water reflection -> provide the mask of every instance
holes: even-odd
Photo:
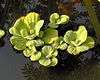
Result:
[[[81,63],[81,66],[78,66],[76,69],[75,65],[73,65],[74,69],[75,70],[70,70],[72,69],[68,70],[67,66],[65,69],[65,67],[57,66],[54,68],[50,67],[52,68],[46,68],[41,66],[37,63],[34,63],[30,62],[26,63],[24,67],[22,69],[23,74],[26,79],[27,80],[99,80],[100,78],[100,64],[97,63],[97,60],[96,62],[92,60],[92,62],[86,65],[87,64],[83,65]]]

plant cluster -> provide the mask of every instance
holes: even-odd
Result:
[[[41,30],[42,26],[43,28],[44,20],[41,20],[39,14],[35,13],[36,12],[33,12],[29,13],[25,16],[22,17],[17,20],[13,26],[9,30],[10,34],[12,34],[11,38],[10,39],[11,44],[13,45],[16,50],[20,50],[23,51],[24,56],[29,57],[31,61],[38,61],[41,65],[49,67],[50,66],[55,66],[58,62],[57,56],[58,54],[58,49],[62,50],[66,50],[71,54],[75,55],[79,54],[79,53],[87,50],[94,47],[94,42],[93,38],[88,36],[86,28],[83,26],[79,26],[79,29],[76,31],[74,31],[70,30],[65,33],[64,37],[62,36],[58,36],[58,31],[55,29],[58,28],[60,24],[61,25],[68,23],[69,19],[70,18],[66,15],[60,15],[57,13],[55,13],[51,14],[50,19],[50,21],[48,25],[48,28],[44,30]]]

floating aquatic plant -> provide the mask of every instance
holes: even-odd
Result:
[[[42,55],[39,61],[40,64],[46,66],[55,66],[58,62],[58,61],[56,57],[58,55],[58,51],[51,46],[45,46],[43,47],[41,53],[42,51]]]
[[[43,31],[39,29],[43,28],[42,27],[44,22],[44,20],[41,20],[39,14],[35,13],[36,12],[32,12],[28,14],[27,15],[20,18],[16,21],[13,27],[11,27],[9,31],[12,35],[12,37],[10,39],[11,44],[13,45],[16,50],[22,50],[25,57],[31,58],[29,59],[32,61],[38,61],[41,65],[46,66],[48,67],[57,65],[58,61],[57,57],[58,53],[57,49],[63,50],[67,49],[67,51],[71,54],[77,55],[78,54],[81,52],[85,51],[91,48],[93,48],[94,44],[94,39],[93,41],[92,37],[87,36],[87,31],[84,26],[80,26],[78,30],[76,31],[74,31],[70,30],[65,33],[64,37],[60,36],[59,38],[58,33],[58,31],[54,28],[57,28],[60,24],[64,24],[68,23],[69,19],[70,18],[66,15],[61,15],[60,17],[58,13],[55,13],[51,14],[50,19],[49,27]]]
[[[10,28],[9,32],[13,35],[10,39],[10,40],[12,44],[13,46],[14,44],[14,48],[18,50],[23,50],[27,47],[26,46],[27,41],[34,39],[34,38],[39,36],[39,33],[42,26],[43,26],[44,20],[40,20],[39,14],[38,14],[34,12],[33,13],[29,13],[29,14],[20,18],[15,22],[14,26]]]
[[[57,13],[53,13],[52,15],[51,13],[50,20],[49,27],[53,28],[57,28],[60,24],[64,24],[68,23],[69,19],[69,16],[65,15],[60,15]]]
[[[75,55],[79,54],[79,53],[87,50],[94,47],[94,41],[92,37],[88,36],[86,28],[83,26],[79,26],[79,29],[76,31],[74,31],[70,30],[65,33],[64,37],[64,41],[68,44],[69,44],[67,50],[70,54],[74,54]]]

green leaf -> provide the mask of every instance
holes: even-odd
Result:
[[[20,35],[20,31],[23,29],[26,29],[26,31],[28,27],[24,22],[24,17],[22,17],[17,20],[12,28],[10,28],[9,32],[14,35],[17,36],[15,35]]]
[[[47,25],[51,28],[58,28],[58,25],[54,23],[50,23]]]
[[[68,23],[69,19],[69,16],[65,15],[61,15],[59,19],[58,19],[56,24],[63,24]]]
[[[0,30],[0,38],[4,36],[5,34],[6,33],[2,30]]]
[[[23,52],[24,56],[29,57],[32,55],[37,52],[37,51],[34,45],[30,45],[32,46],[29,46],[26,48],[25,49]]]
[[[50,23],[56,23],[57,19],[59,19],[59,14],[57,13],[53,13],[52,15],[51,13],[50,19]]]
[[[14,47],[15,49],[19,50],[23,50],[27,47],[26,46],[27,39],[26,39],[22,37],[12,36],[10,39],[10,41]]]
[[[51,63],[50,66],[53,66],[57,65],[58,61],[58,59],[54,57],[51,59]]]
[[[35,33],[38,37],[39,33],[39,32],[44,23],[44,20],[41,20],[37,22],[34,29],[35,29]]]
[[[59,45],[58,48],[62,50],[65,50],[67,48],[67,44],[65,43],[63,43]]]
[[[51,46],[44,46],[42,49],[42,54],[46,55],[44,56],[50,55],[50,57],[54,50]]]
[[[33,45],[37,47],[40,46],[41,46],[45,43],[40,39],[36,39],[38,40],[31,40],[26,43],[27,46],[33,46]]]
[[[67,51],[71,54],[77,55],[78,54],[81,52],[89,50],[91,48],[93,48],[95,43],[92,37],[87,37],[87,39],[82,45],[78,46],[69,45]]]
[[[57,28],[59,24],[63,24],[68,23],[69,19],[70,18],[66,15],[61,15],[61,16],[57,13],[53,13],[52,15],[51,13],[50,19],[50,23],[47,25],[52,28]]]
[[[42,58],[44,59],[40,59],[39,62],[41,65],[45,66],[49,66],[51,62],[51,60],[50,59]]]
[[[86,51],[94,47],[95,43],[92,37],[87,37],[87,39],[83,44],[78,47],[78,48],[80,51],[81,52]]]
[[[71,54],[76,55],[80,53],[80,51],[76,46],[70,45],[69,45],[67,49],[67,51]]]
[[[39,14],[38,14],[34,12],[30,12],[32,13],[28,13],[25,17],[24,21],[30,28],[34,28],[36,24],[40,19]]]
[[[35,61],[39,60],[41,56],[41,52],[37,52],[33,54],[32,54],[30,58],[32,60],[30,61]]]
[[[56,57],[58,55],[58,51],[56,50],[54,50],[53,54],[52,52],[52,57]]]
[[[58,31],[54,29],[50,29],[50,28],[44,31],[44,33],[43,38],[42,38],[45,43],[46,44],[50,44],[57,40],[58,38]]]
[[[76,43],[79,45],[86,41],[87,37],[87,31],[85,27],[86,26],[79,26],[79,28],[76,32],[77,37],[76,38]]]
[[[71,30],[70,30],[66,32],[64,36],[64,41],[69,44],[71,44],[71,41],[75,41],[76,39],[76,35],[77,37],[76,33]]]
[[[37,46],[41,46],[45,43],[40,39],[36,39],[38,40],[33,40],[34,42],[34,44],[37,48]]]
[[[42,38],[44,34],[44,32],[42,31],[39,32],[39,37]]]
[[[20,32],[22,37],[27,37],[28,35],[27,29],[22,29]]]

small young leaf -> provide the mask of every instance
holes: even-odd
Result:
[[[32,60],[30,61],[35,61],[39,60],[41,56],[41,52],[37,52],[33,54],[32,54],[30,58]]]
[[[53,13],[52,15],[51,13],[50,19],[50,23],[56,23],[57,19],[59,19],[59,14],[57,13]]]
[[[56,24],[63,24],[68,23],[69,19],[69,16],[65,15],[61,15],[59,19],[58,19]]]

